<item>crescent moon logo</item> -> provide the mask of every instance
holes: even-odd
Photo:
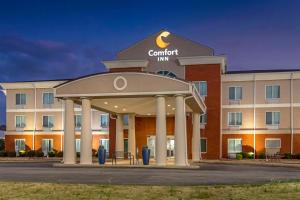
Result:
[[[169,43],[163,41],[162,37],[168,37],[170,34],[170,32],[166,31],[164,31],[156,37],[156,43],[158,47],[162,48],[166,48],[169,44]]]

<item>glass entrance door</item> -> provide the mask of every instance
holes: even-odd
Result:
[[[167,157],[174,157],[174,153],[175,153],[174,149],[175,145],[174,136],[167,136],[167,143],[166,145]],[[154,158],[155,156],[155,140],[156,136],[148,136],[147,141],[147,145],[150,150],[150,157]]]

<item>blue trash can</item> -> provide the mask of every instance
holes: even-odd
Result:
[[[105,146],[100,146],[98,149],[98,160],[99,164],[105,164],[106,158],[106,151],[104,147]]]
[[[149,165],[150,157],[150,149],[147,148],[149,147],[143,147],[142,151],[143,165]]]

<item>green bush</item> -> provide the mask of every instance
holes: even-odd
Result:
[[[242,152],[239,154],[241,154],[243,158],[248,158],[248,153],[246,152]]]
[[[3,150],[1,151],[0,152],[0,157],[6,157],[7,156],[7,152]]]
[[[292,159],[292,154],[290,153],[285,153],[284,155],[284,159]]]
[[[298,159],[300,159],[300,153],[298,153],[298,155],[297,153],[295,157]]]
[[[35,155],[35,151],[34,150],[31,150],[27,151],[27,152],[26,156],[29,157],[34,157]]]
[[[237,161],[238,160],[242,160],[243,158],[243,154],[241,153],[237,153],[236,156]]]
[[[54,151],[50,151],[49,153],[48,151],[48,157],[55,157],[56,153]]]
[[[10,157],[16,157],[16,152],[14,151],[10,151],[12,152],[7,152],[7,156]]]
[[[63,157],[63,153],[64,152],[60,151],[56,153],[56,157]]]
[[[258,156],[259,159],[265,159],[266,158],[265,153],[260,153]]]
[[[36,151],[35,153],[35,157],[43,157],[44,155],[45,154],[41,151]]]
[[[26,155],[26,151],[25,150],[21,150],[20,152],[19,150],[19,157],[25,157]]]
[[[0,151],[4,151],[5,149],[5,140],[4,139],[0,139]]]

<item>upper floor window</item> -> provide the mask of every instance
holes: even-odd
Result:
[[[269,125],[279,125],[280,123],[280,112],[266,112],[266,124]]]
[[[74,118],[75,124],[75,128],[78,128],[76,129],[81,128],[82,116],[80,115],[75,115],[75,120]]]
[[[194,87],[195,86],[197,90],[200,95],[201,96],[206,97],[207,95],[207,81],[195,81],[194,83]]]
[[[207,113],[203,113],[205,114],[201,114],[200,117],[200,124],[207,124]]]
[[[54,125],[54,117],[52,116],[50,116],[46,115],[48,116],[43,116],[43,128],[52,128]]]
[[[241,100],[242,98],[242,87],[229,87],[229,99],[232,100]]]
[[[266,87],[266,99],[276,99],[280,98],[280,86],[278,85],[269,85],[267,86]]]
[[[174,78],[176,78],[176,75],[174,73],[167,70],[160,70],[162,71],[158,71],[157,74],[169,77]]]
[[[26,94],[22,93],[17,93],[16,96],[16,105],[25,105],[26,103]]]
[[[240,112],[229,112],[228,115],[228,125],[231,126],[241,126],[242,124],[242,113]]]
[[[15,125],[16,128],[24,128],[26,125],[26,121],[25,116],[21,115],[17,115],[19,116],[16,116]]]
[[[100,116],[100,126],[103,128],[107,128],[108,126],[108,115],[106,114],[104,114]]]
[[[49,105],[54,103],[54,94],[51,92],[47,92],[43,93],[43,104],[45,105]]]

